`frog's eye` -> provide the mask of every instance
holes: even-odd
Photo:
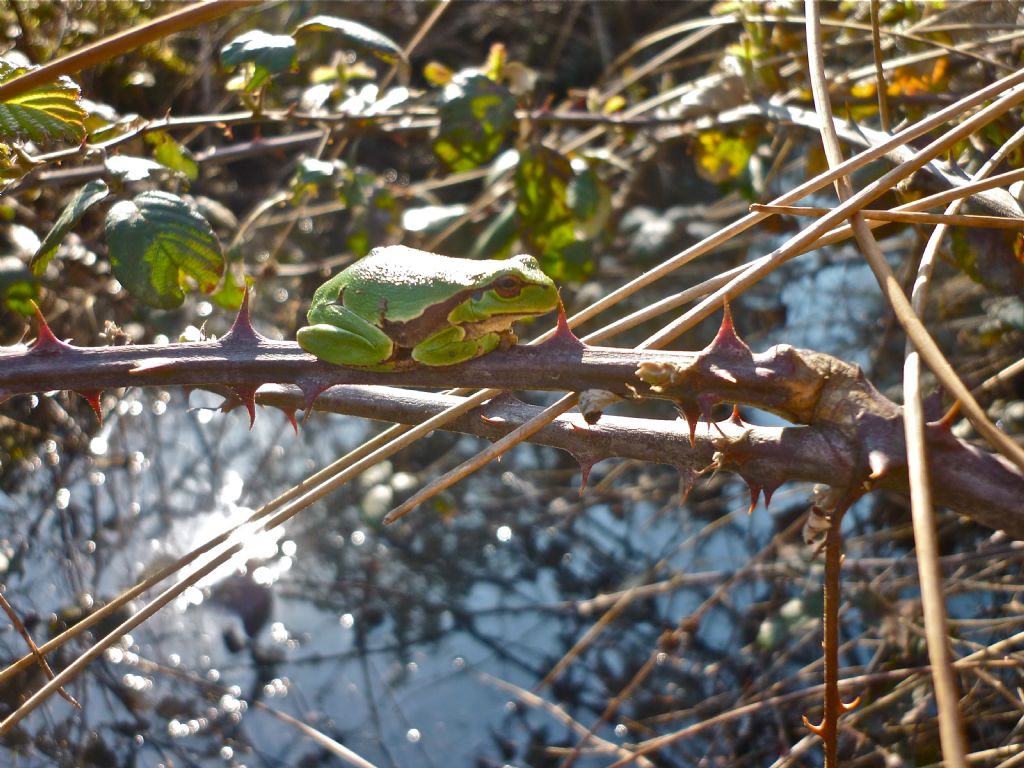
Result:
[[[521,292],[522,287],[522,283],[519,277],[512,275],[507,275],[499,278],[493,284],[493,288],[498,295],[506,299],[512,299],[518,297]]]

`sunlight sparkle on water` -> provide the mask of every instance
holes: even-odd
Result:
[[[510,527],[503,525],[498,528],[496,532],[496,536],[499,541],[504,542],[508,542],[512,537],[512,531]]]
[[[407,732],[406,736],[407,740],[411,743],[416,743],[420,741],[421,737],[421,733],[418,729],[414,728],[410,728]]]

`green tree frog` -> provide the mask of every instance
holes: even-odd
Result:
[[[516,342],[510,326],[518,319],[545,314],[558,306],[557,288],[532,256],[522,255],[502,260],[476,260],[448,257],[403,246],[388,246],[377,248],[320,286],[315,293],[307,316],[310,324],[298,330],[297,341],[303,349],[330,363],[379,370],[407,367],[415,362],[430,366],[453,365],[485,354],[501,345],[508,346]]]

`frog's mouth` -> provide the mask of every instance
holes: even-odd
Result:
[[[426,309],[418,316],[409,320],[401,321],[382,319],[381,324],[383,331],[401,348],[411,349],[446,325],[455,324],[464,328],[467,338],[477,338],[491,332],[511,334],[510,325],[521,319],[545,314],[544,308],[526,311],[512,303],[505,305],[492,301],[485,304],[487,316],[480,319],[453,320],[449,317],[455,309],[469,300],[482,305],[488,289],[477,289],[458,292],[449,298]],[[556,302],[552,301],[548,311],[555,308]],[[387,315],[385,307],[381,315]],[[538,302],[542,308],[544,303]]]

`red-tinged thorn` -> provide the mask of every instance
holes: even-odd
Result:
[[[742,426],[743,422],[738,405],[734,404],[730,418],[730,422],[738,426]]]
[[[806,728],[814,734],[822,738],[824,737],[824,719],[820,725],[813,725],[806,715],[802,715],[802,721]]]
[[[959,415],[961,407],[960,401],[956,401],[945,414],[937,423],[938,426],[946,430],[951,430]]]
[[[304,396],[304,402],[302,423],[305,424],[308,420],[312,412],[316,400],[328,387],[318,385],[314,386],[302,383],[299,384]]]
[[[577,458],[581,469],[581,481],[579,491],[579,495],[582,496],[586,489],[593,466],[593,462],[583,461]]]
[[[296,418],[295,413],[292,409],[285,408],[281,408],[281,410],[292,427],[294,432],[297,437],[298,434],[298,423]]]
[[[221,339],[222,344],[229,341],[240,341],[251,342],[263,340],[265,338],[255,330],[251,322],[251,317],[249,308],[250,296],[250,288],[246,286],[241,304],[235,319],[229,331]]]
[[[766,509],[770,506],[771,500],[774,493],[778,487],[777,485],[763,486],[764,503]]]
[[[747,344],[736,333],[729,305],[727,299],[724,303],[724,312],[722,322],[714,340],[705,348],[705,352],[744,358],[752,357],[752,352]]]
[[[38,335],[36,340],[30,351],[32,353],[53,355],[71,349],[70,345],[57,339],[35,302],[32,302],[36,317],[38,326]]]
[[[700,409],[696,408],[680,406],[689,428],[689,435],[691,448],[695,447],[695,437],[696,431],[700,418]]]
[[[91,407],[95,414],[100,425],[103,423],[103,416],[101,406],[101,400],[102,390],[87,390],[76,392],[84,398]]]
[[[747,511],[748,516],[752,514],[756,507],[761,493],[761,487],[753,484],[748,481],[748,486],[750,493],[751,501]]]
[[[886,454],[877,450],[870,450],[868,457],[868,463],[870,470],[869,479],[876,480],[885,475],[888,471],[890,466],[890,462]]]
[[[230,387],[245,407],[249,415],[250,425],[250,430],[253,428],[256,415],[256,407],[255,396],[257,387],[252,385],[230,385]]]
[[[566,312],[559,292],[558,307],[558,312],[555,332],[547,343],[567,344],[575,348],[581,348],[585,346],[583,342],[576,335],[569,326]]]
[[[857,695],[851,702],[847,703],[840,701],[839,705],[842,715],[854,709],[859,705],[861,701],[861,697]]]

